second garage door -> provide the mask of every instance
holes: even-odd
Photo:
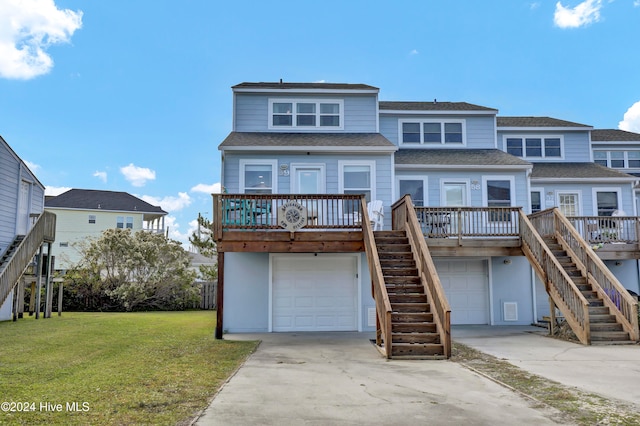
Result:
[[[272,331],[357,331],[357,307],[358,299],[356,273],[357,264],[355,256],[296,256],[288,255],[284,256],[274,256],[272,268],[273,274],[272,297]]]
[[[487,262],[483,260],[445,261],[439,260],[435,262],[437,271],[449,302],[451,309],[451,324],[489,324],[489,304],[488,273]]]

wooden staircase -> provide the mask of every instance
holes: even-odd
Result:
[[[0,258],[0,272],[4,269],[24,238],[25,237],[20,235],[15,238],[5,251]]]
[[[384,280],[392,311],[391,315],[392,329],[391,358],[432,359],[439,359],[446,358],[443,345],[435,323],[433,314],[425,293],[425,288],[419,275],[415,260],[405,231],[375,231],[374,236]]]
[[[572,259],[559,243],[556,238],[550,237],[544,237],[544,242],[551,251],[567,274],[578,288],[589,304],[589,326],[592,345],[601,344],[631,344],[636,343],[631,340],[629,333],[623,330],[623,326],[617,321],[616,316],[611,314],[610,309],[605,305],[603,300],[585,277]]]

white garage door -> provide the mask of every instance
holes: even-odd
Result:
[[[437,271],[449,302],[451,309],[451,324],[489,324],[489,309],[488,276],[487,262],[483,260],[443,261],[435,261]]]
[[[272,331],[357,331],[357,301],[356,258],[352,256],[273,256],[272,314]]]

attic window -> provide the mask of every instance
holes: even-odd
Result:
[[[292,128],[293,129],[342,129],[343,117],[343,100],[325,99],[320,100],[312,99],[269,99],[269,128],[274,129]]]
[[[95,224],[96,222],[96,215],[89,215],[88,218],[88,223],[91,224]]]
[[[435,144],[442,145],[466,145],[465,120],[448,120],[417,119],[415,120],[399,120],[399,138],[402,145],[431,145]]]

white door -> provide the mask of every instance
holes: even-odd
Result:
[[[490,324],[489,299],[488,269],[486,260],[437,260],[435,266],[451,308],[451,324]]]
[[[16,232],[17,235],[26,235],[29,230],[29,225],[30,187],[30,183],[23,181],[21,183],[19,196],[18,203],[17,215]]]
[[[569,217],[574,216],[580,216],[580,194],[577,192],[563,192],[557,191],[557,201],[559,209],[564,215]]]
[[[293,182],[292,192],[298,194],[321,194],[325,193],[324,174],[324,165],[292,165],[292,171],[293,175],[292,184]]]
[[[336,256],[284,255],[273,257],[272,306],[272,330],[276,332],[297,331],[357,331],[357,308],[358,298],[356,274],[356,256]]]
[[[454,206],[454,207],[467,205],[467,194],[468,190],[466,182],[446,182],[446,181],[442,183],[442,205],[445,206]]]

